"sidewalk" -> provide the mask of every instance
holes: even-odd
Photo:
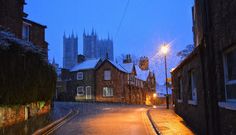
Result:
[[[155,124],[155,125],[160,133],[163,135],[194,135],[194,134],[184,123],[183,119],[179,116],[171,109],[167,110],[163,105],[162,107],[158,107],[155,109],[151,109],[150,112],[151,117]]]

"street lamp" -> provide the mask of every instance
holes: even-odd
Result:
[[[161,46],[161,50],[160,50],[163,55],[164,55],[165,67],[165,75],[166,79],[165,77],[166,92],[166,106],[168,110],[169,108],[169,99],[168,95],[167,80],[167,66],[166,57],[169,51],[169,45],[167,44],[165,44]]]

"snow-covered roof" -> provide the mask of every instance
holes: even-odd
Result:
[[[121,65],[121,64],[113,62],[114,61],[108,60],[111,64],[121,71],[127,73],[129,72]]]
[[[156,91],[157,93],[166,94],[166,86],[164,85],[157,85],[156,87]],[[168,90],[168,94],[172,94],[172,91],[169,87]]]
[[[140,79],[141,80],[146,81],[148,77],[150,71],[148,70],[141,70],[137,64],[135,67],[137,75],[136,78]]]
[[[124,64],[120,64],[128,73],[132,73],[132,72],[134,65],[133,63],[122,63]]]
[[[36,53],[41,54],[41,56],[45,56],[45,49],[43,49],[39,47],[28,41],[24,40],[18,38],[13,34],[12,33],[5,30],[1,27],[0,28],[0,48],[5,49],[10,49],[8,48],[12,45],[11,43],[17,44],[18,45],[22,47],[22,49],[23,47],[25,52],[30,51]]]
[[[76,65],[70,69],[71,72],[81,70],[94,69],[99,61],[101,59],[90,59],[83,61],[83,62]]]

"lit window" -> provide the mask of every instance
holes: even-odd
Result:
[[[104,80],[111,80],[111,71],[109,70],[105,70],[104,73]]]
[[[28,41],[29,41],[30,37],[30,24],[23,22],[22,35],[22,39]]]
[[[226,53],[225,54],[224,64],[225,72],[225,83],[226,95],[226,99],[229,101],[236,101],[236,50],[234,47],[234,49]]]
[[[77,80],[83,80],[83,72],[78,72],[77,75]]]
[[[77,86],[77,95],[79,96],[83,96],[84,94],[84,90],[83,86],[79,86],[78,88]]]
[[[107,87],[103,87],[103,96],[105,97],[109,97],[113,96],[113,88]]]

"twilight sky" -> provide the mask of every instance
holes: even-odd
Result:
[[[62,38],[64,31],[67,35],[73,32],[78,35],[79,49],[79,53],[82,53],[83,46],[82,35],[84,28],[87,32],[91,32],[92,28],[96,30],[99,37],[103,38],[107,38],[108,32],[112,38],[113,36],[115,58],[121,56],[119,55],[129,53],[138,56],[148,56],[150,59],[150,68],[155,71],[158,83],[162,84],[164,81],[164,66],[163,57],[157,54],[160,46],[163,42],[171,43],[171,51],[168,57],[168,68],[169,70],[174,67],[179,63],[179,59],[176,56],[176,52],[184,49],[186,45],[193,44],[192,21],[192,15],[191,8],[193,5],[193,0],[130,0],[123,20],[120,29],[118,29],[122,17],[128,0],[26,0],[27,4],[25,7],[25,12],[29,14],[28,18],[45,25],[47,25],[46,36],[46,40],[49,44],[49,60],[51,61],[54,56],[56,62],[62,66],[62,50],[63,42]]]

